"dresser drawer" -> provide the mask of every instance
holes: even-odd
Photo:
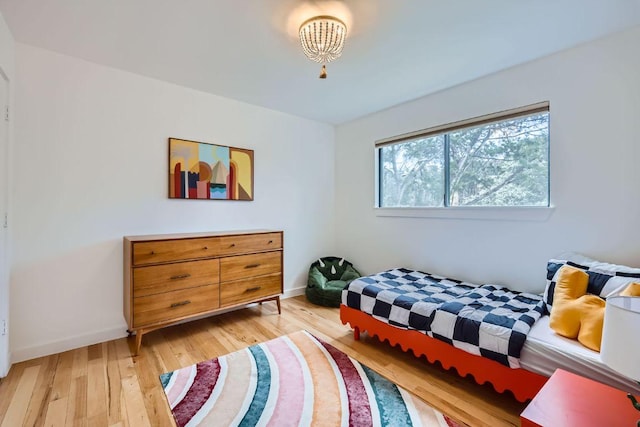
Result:
[[[164,240],[144,242],[137,242],[133,244],[133,264],[134,266],[182,260],[203,258],[215,256],[219,254],[219,237],[211,237],[209,238],[203,238],[176,240]]]
[[[220,259],[220,281],[224,282],[242,279],[251,277],[278,273],[282,270],[281,263],[281,251],[271,252],[237,256]]]
[[[172,264],[157,265],[135,268],[133,271],[133,294],[134,298],[155,294],[218,283],[219,279],[219,262],[217,258],[212,260],[191,261]]]
[[[133,299],[134,313],[134,327],[141,327],[152,324],[179,320],[180,318],[212,310],[219,308],[219,284],[214,284],[200,287],[180,290],[159,294],[141,297]]]
[[[273,274],[275,275],[264,276],[232,282],[220,283],[220,297],[221,307],[238,304],[280,294],[282,291],[282,274]]]
[[[264,234],[243,235],[221,236],[219,241],[218,252],[221,255],[227,255],[239,253],[256,252],[274,249],[278,249],[282,248],[282,239],[280,233],[262,233]]]

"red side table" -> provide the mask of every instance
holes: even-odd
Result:
[[[525,409],[520,416],[522,427],[622,427],[635,427],[637,422],[640,418],[640,411],[635,410],[625,392],[600,383],[563,370],[558,368]]]

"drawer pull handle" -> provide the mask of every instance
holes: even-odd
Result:
[[[229,246],[231,247],[235,247],[236,246],[235,243],[233,243]]]
[[[273,242],[273,240],[269,240],[268,243],[268,244],[272,244]]]
[[[255,287],[247,288],[245,292],[251,292],[256,291],[261,289],[261,286],[257,286]]]
[[[248,265],[247,265],[243,268],[248,269],[255,268],[260,266],[260,264],[250,264]]]
[[[202,248],[204,249],[202,250],[208,250],[208,247],[206,246]]]
[[[190,300],[186,300],[184,301],[183,301],[171,304],[170,308],[174,308],[186,305],[191,303],[191,301]]]
[[[184,275],[180,275],[172,276],[169,278],[172,280],[176,280],[189,278],[192,275],[190,274],[182,274]]]
[[[155,255],[155,251],[151,251],[150,253],[151,255]]]

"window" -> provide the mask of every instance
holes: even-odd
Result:
[[[473,119],[376,142],[378,160],[377,176],[378,182],[377,207],[391,207],[518,206],[524,207],[549,206],[549,103],[543,103]]]

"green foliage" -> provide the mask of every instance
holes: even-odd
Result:
[[[391,145],[383,148],[381,153],[382,177],[382,206],[443,206],[444,182],[444,161],[443,157],[444,143],[444,135],[435,137],[416,139],[400,144]]]
[[[421,138],[383,147],[381,151],[381,171],[382,177],[381,206],[417,206],[432,207],[443,206],[445,187],[445,160],[448,138],[450,206],[547,206],[548,199],[548,112],[531,116],[496,122],[428,138]]]

